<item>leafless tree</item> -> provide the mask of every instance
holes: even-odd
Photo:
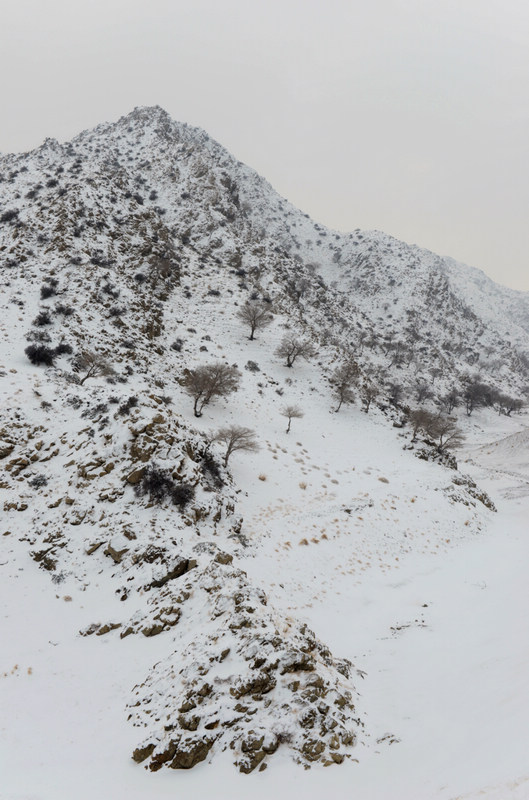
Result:
[[[415,442],[418,434],[421,431],[428,434],[430,427],[435,425],[438,416],[424,409],[416,409],[411,411],[408,418],[412,431],[412,442]]]
[[[290,334],[284,337],[276,351],[277,355],[286,359],[286,367],[292,367],[297,357],[308,359],[315,356],[317,351],[311,341],[299,339]]]
[[[180,382],[186,392],[194,399],[194,417],[200,417],[204,406],[217,397],[225,396],[237,390],[240,378],[240,371],[235,367],[220,362],[202,366],[192,370],[186,370]]]
[[[454,409],[459,405],[459,396],[458,391],[453,387],[447,394],[440,398],[440,402],[442,406],[446,409],[447,413],[450,415]]]
[[[114,370],[110,363],[100,354],[92,351],[84,350],[74,360],[73,365],[75,372],[84,374],[79,382],[81,386],[89,378],[102,377],[108,377],[114,374]]]
[[[440,453],[449,448],[456,447],[463,443],[465,438],[461,430],[457,425],[455,420],[445,417],[439,417],[431,433],[432,437],[437,441],[437,448]]]
[[[253,341],[255,331],[265,328],[271,323],[273,318],[268,307],[261,303],[248,301],[238,310],[237,315],[239,319],[250,327],[250,334],[249,339]]]
[[[446,449],[460,445],[464,440],[464,436],[453,418],[434,414],[423,409],[418,409],[411,412],[409,416],[413,431],[412,442],[416,439],[418,432],[421,431],[430,439],[435,442],[439,453],[443,453]]]
[[[500,392],[495,394],[494,401],[494,406],[498,413],[510,416],[513,411],[520,411],[524,405],[523,400],[514,398]]]
[[[463,394],[463,398],[465,402],[467,416],[471,416],[472,412],[477,408],[492,405],[493,399],[493,392],[490,387],[483,383],[478,376],[467,381]]]
[[[304,415],[303,411],[296,405],[288,405],[282,408],[280,413],[288,419],[288,425],[285,433],[290,433],[291,423],[292,418],[302,418]]]
[[[358,382],[360,371],[358,365],[354,360],[350,359],[335,369],[329,379],[338,404],[334,412],[338,413],[343,403],[354,403],[353,387]]]
[[[371,403],[375,400],[379,393],[378,387],[371,381],[365,380],[363,384],[361,385],[359,393],[363,404],[362,410],[366,413],[368,413],[370,408]]]
[[[416,398],[417,402],[421,403],[425,400],[433,398],[433,393],[430,388],[429,384],[423,379],[418,379],[416,382]]]
[[[240,450],[251,452],[255,452],[259,450],[259,446],[254,431],[248,428],[239,426],[230,426],[221,429],[212,437],[211,441],[220,443],[226,445],[226,450],[224,458],[224,467],[226,467],[231,454],[235,451]]]
[[[403,387],[400,383],[394,382],[389,382],[387,385],[387,390],[389,402],[395,407],[399,406],[399,404],[403,396],[404,391]]]

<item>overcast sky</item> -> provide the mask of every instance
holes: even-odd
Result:
[[[116,119],[138,105],[161,105],[177,120],[203,127],[237,157],[260,172],[284,196],[315,219],[341,231],[372,227],[481,268],[499,283],[529,291],[529,2],[523,0],[161,0],[17,0],[2,3],[0,22],[1,117],[0,152],[30,150],[49,135],[63,141],[100,122]]]

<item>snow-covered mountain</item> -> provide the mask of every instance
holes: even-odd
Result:
[[[410,602],[403,620],[383,601],[401,569],[425,569],[491,526],[495,503],[427,437],[412,437],[409,408],[443,409],[450,393],[463,404],[450,409],[468,436],[479,443],[494,426],[515,437],[524,423],[510,414],[523,400],[529,380],[529,295],[498,287],[482,273],[376,232],[335,233],[317,224],[277,195],[267,182],[199,130],[174,121],[160,108],[144,108],[62,144],[50,139],[32,153],[0,157],[0,269],[3,277],[0,446],[5,586],[16,586],[22,570],[31,590],[16,602],[24,609],[34,596],[62,622],[32,653],[45,676],[22,689],[28,704],[49,685],[66,685],[57,658],[68,664],[67,692],[72,699],[94,690],[79,662],[104,660],[103,672],[118,668],[119,680],[102,680],[96,736],[79,737],[91,759],[132,759],[155,771],[165,765],[180,769],[229,756],[242,772],[261,770],[287,753],[305,766],[353,763],[398,741],[390,710],[372,703],[366,671],[374,638],[430,625],[424,596]],[[194,414],[188,376],[213,363],[229,370],[239,386]],[[236,424],[252,430],[260,450],[231,453],[228,466],[214,432]],[[336,369],[355,362],[355,380],[340,412],[336,414]],[[311,346],[290,368],[277,353],[286,335]],[[267,315],[253,339],[240,314],[250,303]],[[481,412],[464,402],[471,385],[488,395]],[[93,697],[80,705],[80,726],[92,731]],[[27,637],[36,642],[45,624],[37,615]],[[13,613],[6,624],[12,639],[20,633]],[[285,433],[287,406],[294,407],[291,432]],[[23,769],[10,750],[9,764]]]
[[[116,123],[98,126],[64,145],[49,139],[35,152],[0,159],[0,231],[3,263],[16,278],[59,270],[64,281],[89,291],[122,273],[129,287],[121,296],[120,305],[145,302],[146,290],[134,283],[134,275],[162,271],[163,294],[180,284],[174,299],[186,291],[186,277],[201,271],[200,293],[220,291],[224,303],[254,294],[270,296],[279,311],[311,327],[320,341],[332,340],[339,349],[348,349],[363,360],[367,343],[372,355],[383,354],[384,358],[368,358],[369,365],[400,381],[410,395],[417,380],[431,380],[429,370],[436,369],[445,384],[453,384],[461,375],[478,373],[497,386],[507,382],[516,394],[529,380],[529,295],[496,285],[480,272],[377,232],[335,233],[312,221],[280,197],[258,174],[241,164],[202,131],[175,122],[160,108],[137,109]],[[122,314],[123,332],[129,327]]]

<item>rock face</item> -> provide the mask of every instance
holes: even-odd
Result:
[[[215,622],[215,633],[194,642],[156,665],[143,683],[135,688],[135,701],[129,706],[133,724],[151,731],[133,755],[134,760],[149,760],[149,769],[156,770],[165,764],[174,768],[188,768],[204,758],[211,748],[234,751],[235,764],[245,774],[261,766],[281,746],[291,748],[300,762],[306,765],[319,761],[326,765],[340,763],[351,754],[363,727],[355,708],[355,689],[351,680],[352,668],[350,662],[337,660],[306,626],[293,623],[280,636],[281,618],[268,605],[266,596],[248,583],[245,573],[214,558],[198,575],[194,585],[195,594],[204,592],[209,598],[209,615]],[[153,723],[153,716],[165,720],[166,724],[157,730]],[[192,739],[184,734],[193,731]]]

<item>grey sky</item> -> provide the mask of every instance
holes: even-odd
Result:
[[[116,0],[4,0],[0,22],[0,69],[2,74],[0,152],[32,149],[48,135],[63,140],[102,121],[117,119],[137,105],[162,105],[174,118],[201,126],[239,158],[262,173],[280,193],[317,220],[337,229],[376,228],[481,268],[498,282],[529,291],[529,4],[524,0],[266,0]]]

